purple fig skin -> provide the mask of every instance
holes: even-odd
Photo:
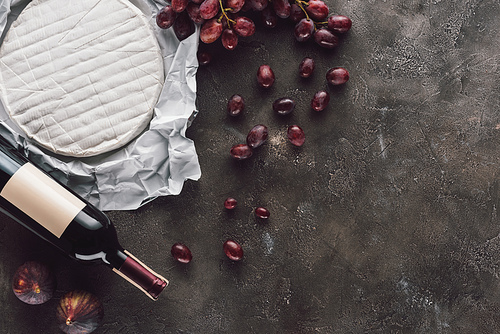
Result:
[[[100,324],[104,315],[102,304],[98,297],[88,292],[79,290],[75,290],[67,293],[61,298],[56,311],[56,316],[60,329],[65,333],[73,334],[82,333],[92,333]]]
[[[51,299],[56,287],[56,282],[55,277],[49,267],[44,264],[34,261],[28,261],[19,267],[15,272],[12,283],[12,289],[17,298],[26,303],[32,305],[42,304]]]

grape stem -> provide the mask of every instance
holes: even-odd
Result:
[[[304,13],[306,17],[306,18],[308,21],[311,20],[307,12],[304,7],[308,5],[308,2],[301,0],[295,0],[296,3],[301,9]]]
[[[235,21],[231,19],[230,19],[226,13],[227,12],[229,11],[230,12],[234,9],[230,8],[225,8],[223,5],[222,0],[219,0],[220,8],[221,8],[221,12],[222,14],[218,20],[218,22],[221,22],[222,18],[225,18],[227,22],[229,27],[231,27],[231,23],[233,23],[234,25]]]
[[[304,6],[308,6],[308,2],[303,0],[295,0],[295,2],[301,9],[304,13],[306,17],[307,21],[312,20],[314,24],[314,30],[317,30],[318,26],[323,26],[329,23],[327,21],[321,22],[317,22],[311,19],[308,14],[304,7]]]

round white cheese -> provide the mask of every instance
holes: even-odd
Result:
[[[11,118],[27,135],[43,147],[57,154],[76,157],[92,156],[122,147],[146,129],[152,117],[154,108],[162,90],[164,78],[163,59],[150,22],[141,11],[127,0],[32,0],[10,28],[0,49],[0,98]]]

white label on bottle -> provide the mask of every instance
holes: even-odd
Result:
[[[26,163],[10,178],[0,193],[0,195],[59,238],[74,218],[86,205],[85,203],[30,163]]]

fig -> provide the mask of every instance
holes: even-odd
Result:
[[[32,305],[42,304],[51,299],[55,290],[56,284],[55,276],[48,266],[42,263],[35,261],[27,261],[17,269],[14,275],[12,285],[13,291],[17,298],[26,303]]]
[[[75,290],[65,294],[61,299],[57,307],[56,317],[60,328],[63,332],[71,334],[91,333],[98,327],[102,320],[104,315],[102,303],[95,295],[89,292],[81,290]]]

